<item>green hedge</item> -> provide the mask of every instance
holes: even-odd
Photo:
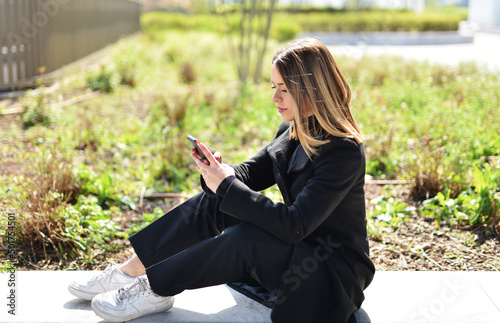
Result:
[[[302,13],[275,12],[270,34],[272,38],[283,41],[292,39],[302,32],[315,31],[337,31],[341,32],[364,31],[450,31],[457,30],[460,22],[466,19],[466,13],[458,12],[453,14],[442,12],[428,12],[420,14],[406,11],[364,11],[360,12],[324,12]],[[228,14],[226,23],[221,16],[208,14],[190,15],[179,13],[149,12],[142,15],[141,19],[142,27],[145,32],[152,32],[164,29],[173,30],[193,30],[210,31],[219,33],[225,32],[229,29],[235,33],[239,27],[239,18],[237,14]]]
[[[142,15],[141,20],[142,29],[146,32],[155,32],[161,30],[183,30],[210,31],[218,33],[224,33],[229,29],[233,32],[239,31],[239,16],[235,14],[228,15],[225,19],[221,16],[205,14],[193,15],[188,15],[180,13],[149,12]],[[270,33],[271,38],[283,41],[287,41],[296,37],[301,31],[300,25],[277,19],[276,18],[272,25]]]
[[[299,25],[303,31],[375,31],[448,31],[457,30],[460,21],[465,20],[466,16],[462,14],[430,13],[419,14],[412,12],[390,11],[380,11],[372,12],[369,11],[365,12],[326,13],[304,14],[289,14],[281,13],[276,16],[276,20],[280,22],[291,21]]]

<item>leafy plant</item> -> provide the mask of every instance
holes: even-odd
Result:
[[[153,222],[157,219],[164,215],[164,213],[162,209],[158,207],[154,209],[153,213],[143,213],[143,214],[141,218],[141,223],[139,224],[129,225],[130,229],[131,230],[127,231],[127,235],[130,236],[137,232],[138,232]]]
[[[394,197],[382,195],[378,197],[371,200],[370,202],[374,207],[371,217],[379,221],[385,222],[391,227],[397,228],[404,220],[407,216],[411,215],[415,208],[407,206],[407,203],[398,201]]]
[[[497,191],[499,186],[498,179],[499,177],[498,172],[492,171],[487,165],[484,170],[477,168],[474,171],[474,176],[473,183],[474,189],[470,188],[460,194],[455,198],[450,198],[450,190],[447,190],[443,193],[439,192],[434,198],[424,201],[422,211],[423,216],[435,217],[437,226],[443,221],[452,225],[459,225],[464,223],[470,225],[475,225],[488,224],[492,220],[494,215],[498,214],[499,209],[497,201],[500,195]]]
[[[113,72],[109,70],[103,65],[101,65],[99,72],[95,72],[90,74],[87,78],[87,85],[90,90],[95,91],[101,91],[107,93],[113,92],[115,86],[113,82]]]
[[[98,175],[93,172],[90,168],[86,167],[81,167],[78,171],[78,180],[85,194],[94,195],[97,199],[97,204],[102,205],[108,201],[113,201],[118,199],[118,194],[116,190],[116,183],[113,178],[112,173],[108,170],[102,174]]]
[[[476,212],[469,222],[472,224],[487,223],[492,217],[494,215],[498,214],[499,206],[497,202],[499,196],[498,191],[500,187],[500,171],[496,170],[497,171],[492,170],[488,165],[485,165],[484,169],[476,168],[473,174],[473,181],[474,191],[477,195],[477,205]]]
[[[31,127],[39,124],[40,125],[46,126],[52,123],[52,119],[49,114],[47,103],[47,98],[43,92],[43,88],[40,88],[35,91],[33,90],[28,90],[27,94],[22,103],[23,109],[21,115],[22,122],[25,128]]]
[[[460,224],[464,221],[468,220],[470,212],[472,212],[474,206],[471,204],[472,198],[466,193],[462,193],[455,199],[450,198],[450,191],[446,191],[445,193],[439,192],[432,198],[424,201],[422,215],[435,218],[436,226],[437,228],[444,221],[449,224]]]
[[[59,209],[59,221],[65,225],[61,235],[69,239],[75,246],[68,251],[60,243],[58,245],[61,258],[80,256],[91,262],[99,254],[110,250],[112,239],[118,237],[124,237],[125,235],[112,219],[112,215],[121,214],[118,208],[114,207],[109,210],[103,210],[98,203],[98,199],[93,196],[79,196],[78,202],[74,205],[68,205]]]

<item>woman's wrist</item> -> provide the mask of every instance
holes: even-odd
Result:
[[[230,175],[223,179],[223,180],[219,185],[216,191],[216,195],[222,197],[224,197],[225,196],[227,191],[232,183],[236,178],[236,176],[234,175]]]

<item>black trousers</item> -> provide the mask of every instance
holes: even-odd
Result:
[[[282,283],[282,275],[288,268],[294,247],[280,240],[252,224],[242,222],[218,210],[221,200],[217,197],[211,197],[202,192],[170,211],[147,227],[129,238],[137,255],[145,267],[151,287],[155,293],[165,296],[175,295],[186,289],[193,289],[238,281],[243,281],[251,277],[272,293],[277,293]]]

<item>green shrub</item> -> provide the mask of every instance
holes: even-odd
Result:
[[[105,66],[101,66],[99,72],[95,72],[90,74],[87,78],[87,85],[90,90],[95,91],[101,91],[107,93],[111,93],[114,89],[114,85],[112,80],[113,76],[113,72],[108,70]]]
[[[491,220],[493,216],[499,214],[500,206],[498,202],[500,199],[500,194],[499,190],[500,186],[500,169],[492,169],[487,163],[484,168],[485,169],[475,168],[473,175],[473,180],[472,185],[477,196],[476,198],[477,202],[477,207],[470,221],[471,225],[487,223]]]
[[[79,184],[82,188],[84,194],[89,194],[95,196],[97,199],[97,205],[103,205],[105,202],[118,200],[118,196],[116,182],[112,173],[108,170],[101,174],[96,174],[92,169],[88,167],[82,166],[77,170]]]
[[[238,14],[229,14],[225,19],[223,16],[202,14],[200,15],[188,15],[177,13],[149,12],[141,15],[141,22],[142,30],[147,33],[152,34],[159,31],[171,30],[208,31],[218,33],[234,33],[239,32],[240,23]],[[271,25],[270,36],[281,41],[288,41],[297,37],[302,28],[291,20],[287,20],[276,18]]]
[[[22,122],[25,128],[31,127],[37,125],[47,126],[52,123],[52,119],[49,113],[49,108],[47,98],[42,91],[44,91],[43,87],[35,91],[33,90],[28,90],[26,96],[23,98],[22,103],[23,111],[22,109],[21,118]]]
[[[287,21],[292,21],[300,26],[301,30],[306,32],[323,31],[353,32],[372,31],[456,31],[461,21],[466,19],[466,16],[458,14],[453,15],[441,13],[435,13],[427,12],[419,14],[413,12],[397,11],[363,11],[359,12],[322,13],[306,14],[292,14],[282,13],[276,14],[276,20],[284,22]]]
[[[274,13],[271,28],[271,37],[279,40],[286,41],[293,39],[302,31],[306,32],[323,31],[355,32],[368,31],[454,31],[458,30],[459,23],[467,18],[467,12],[441,12],[427,11],[423,13],[417,13],[410,11],[386,10],[347,11],[329,10],[279,10]],[[194,30],[218,32],[227,32],[227,23],[231,31],[235,33],[239,28],[239,13],[227,11],[227,21],[215,14],[206,14],[190,15],[178,13],[152,12],[144,13],[141,17],[142,30],[149,33],[161,30]]]
[[[484,169],[474,168],[472,187],[462,192],[455,198],[450,197],[450,190],[447,190],[443,193],[439,192],[434,198],[424,201],[421,213],[425,216],[436,219],[436,226],[439,226],[443,221],[450,225],[459,225],[463,224],[470,225],[478,225],[489,224],[493,218],[500,210],[498,202],[500,199],[500,192],[496,192],[500,186],[500,170],[486,166]]]
[[[275,20],[272,25],[270,33],[270,37],[279,41],[284,42],[292,40],[296,38],[300,34],[302,30],[300,26],[296,23],[292,22],[284,23],[280,23]]]
[[[116,207],[109,210],[103,210],[98,203],[98,199],[93,196],[85,196],[81,195],[75,205],[69,205],[61,207],[58,212],[59,216],[58,221],[64,225],[61,235],[69,239],[75,245],[69,252],[61,246],[59,250],[62,258],[73,258],[76,256],[80,256],[91,263],[96,255],[109,251],[112,247],[111,241],[117,237],[124,237],[125,235],[111,218],[121,213]]]

